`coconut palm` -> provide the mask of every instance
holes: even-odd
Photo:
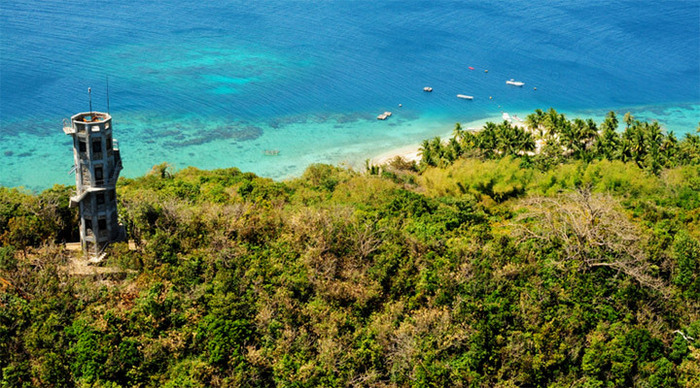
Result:
[[[452,134],[455,139],[460,142],[462,141],[462,136],[464,131],[460,123],[456,123]]]
[[[618,134],[615,130],[616,125],[613,125],[613,122],[606,118],[606,121],[601,125],[602,129],[602,132],[598,138],[598,140],[595,144],[595,152],[599,157],[611,160],[615,159],[617,150],[620,144],[620,138]]]
[[[633,160],[632,143],[630,139],[626,137],[621,137],[617,147],[615,148],[614,158],[626,162]]]
[[[536,146],[535,140],[533,136],[530,132],[523,130],[522,128],[516,127],[517,134],[516,139],[516,148],[518,154],[523,154],[529,152],[534,151]]]
[[[450,138],[446,147],[445,147],[445,158],[451,163],[453,162],[461,156],[463,152],[462,147],[459,141],[454,137]]]
[[[608,129],[613,131],[613,132],[617,131],[619,123],[619,122],[614,111],[609,111],[604,121],[601,125],[602,130]]]
[[[642,125],[639,121],[635,121],[622,133],[623,140],[627,142],[628,148],[625,150],[629,152],[630,161],[631,160],[635,161],[640,168],[644,168],[644,162],[647,152],[647,148],[645,131]]]
[[[623,120],[626,124],[627,128],[629,128],[632,124],[634,122],[634,118],[630,112],[626,112],[623,118]]]
[[[584,144],[584,140],[586,124],[583,120],[576,118],[573,122],[562,125],[560,134],[562,144],[565,148],[565,152],[570,153],[574,159],[580,159]]]
[[[540,109],[536,109],[533,113],[528,115],[525,120],[527,127],[534,131],[536,131],[542,138],[544,129],[542,125],[544,121],[545,113]]]
[[[424,139],[419,150],[421,155],[421,159],[420,163],[424,165],[431,166],[436,166],[435,159],[435,154],[432,148],[431,142],[428,139]]]
[[[487,122],[482,129],[476,136],[475,142],[477,147],[482,151],[485,157],[490,158],[494,156],[494,152],[498,145],[498,130],[497,125],[491,122]]]
[[[679,154],[677,160],[681,163],[685,164],[696,163],[700,163],[700,135],[693,134],[687,133],[684,138],[679,145]]]
[[[568,122],[564,114],[559,114],[554,108],[550,108],[544,117],[543,121],[543,125],[548,132],[548,135],[556,137],[559,133],[563,126]]]
[[[660,147],[660,152],[664,160],[664,164],[667,166],[671,166],[675,165],[676,159],[677,154],[678,156],[679,150],[678,141],[674,133],[671,130],[664,139]]]

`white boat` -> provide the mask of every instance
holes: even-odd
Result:
[[[513,79],[509,79],[511,80],[506,81],[506,84],[520,87],[524,86],[524,82],[516,81]]]
[[[502,115],[503,120],[505,121],[512,122],[512,120],[510,116],[507,112],[503,112]]]
[[[432,89],[434,88],[430,87],[427,86],[422,89],[426,92],[431,92],[434,90]]]
[[[461,94],[457,94],[457,97],[462,99],[473,100],[474,98],[475,97],[467,95]]]

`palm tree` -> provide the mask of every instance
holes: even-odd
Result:
[[[472,131],[464,130],[461,132],[461,136],[460,143],[462,149],[462,153],[463,153],[469,150],[476,148],[476,136]]]
[[[556,136],[560,131],[564,125],[568,122],[564,114],[559,114],[554,108],[550,108],[544,117],[543,124],[548,131],[548,136]]]
[[[623,133],[623,139],[627,141],[629,148],[629,155],[637,164],[640,168],[644,168],[644,161],[647,151],[646,138],[642,124],[638,121],[634,121]]]
[[[601,136],[599,136],[595,146],[595,153],[600,157],[610,160],[614,160],[620,143],[620,138],[618,134],[615,130],[612,122],[607,117],[606,120],[601,126],[603,127]]]
[[[626,137],[622,137],[619,142],[615,152],[615,158],[625,162],[629,161],[633,159],[632,152],[632,143],[630,139]]]
[[[477,147],[483,152],[485,157],[490,158],[494,156],[494,152],[498,145],[498,135],[497,137],[498,130],[496,124],[491,122],[487,122],[482,129],[476,136],[475,142]]]
[[[599,136],[597,127],[596,123],[591,119],[587,119],[585,125],[582,130],[581,138],[582,142],[582,149],[581,158],[587,162],[591,160],[595,157],[594,150],[595,145],[599,142]]]
[[[630,112],[626,112],[623,118],[623,121],[626,123],[627,127],[628,129],[634,121],[634,117],[632,116]]]
[[[448,149],[443,145],[440,137],[434,137],[430,142],[430,146],[433,151],[433,166],[444,167],[448,165],[452,162],[448,155]]]
[[[453,138],[458,139],[456,140],[462,142],[462,138],[463,132],[464,132],[460,123],[456,123],[453,132]]]
[[[644,131],[644,136],[646,137],[647,143],[649,149],[658,148],[661,146],[665,137],[657,121],[655,121],[650,124],[645,122],[642,127]]]
[[[662,155],[660,149],[665,139],[665,137],[657,121],[655,121],[650,124],[645,122],[642,127],[643,132],[645,139],[646,154],[645,157],[646,166],[652,170],[656,175],[663,165]]]
[[[685,164],[696,163],[700,163],[700,135],[686,133],[685,137],[679,145],[679,155],[677,158],[679,161]]]
[[[459,142],[455,137],[449,139],[447,146],[445,150],[445,156],[451,164],[453,162],[461,156],[463,152],[462,148]]]
[[[679,152],[678,141],[674,133],[671,130],[664,139],[660,147],[660,151],[664,159],[664,165],[668,166],[672,166],[676,164],[676,158]]]
[[[525,120],[527,127],[534,131],[536,130],[542,136],[543,128],[542,126],[544,121],[545,113],[540,109],[536,109],[533,113],[528,115]]]
[[[533,136],[530,132],[523,130],[522,128],[516,127],[516,148],[518,154],[524,154],[530,152],[534,150],[536,146],[535,140]]]
[[[434,160],[435,158],[433,149],[429,140],[425,139],[422,143],[419,151],[421,155],[421,159],[420,163],[429,166],[435,166],[436,164]]]
[[[609,111],[604,121],[601,125],[601,127],[604,131],[606,128],[616,132],[618,127],[619,122],[614,111]]]
[[[580,159],[585,148],[585,144],[587,136],[587,126],[586,122],[579,118],[577,118],[569,125],[565,125],[562,129],[561,138],[562,136],[562,142],[566,148],[570,151],[574,159]]]
[[[585,137],[588,142],[594,142],[598,137],[598,130],[595,121],[589,118],[586,122],[585,135]]]

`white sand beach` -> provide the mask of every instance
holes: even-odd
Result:
[[[382,165],[387,163],[397,157],[401,157],[407,161],[420,161],[421,155],[420,149],[421,145],[422,144],[418,143],[394,149],[375,156],[370,159],[371,165]],[[504,120],[504,116],[493,116],[488,118],[464,123],[460,123],[463,129],[466,130],[478,131],[482,129],[487,122],[500,123]],[[441,138],[444,142],[448,140],[453,136],[453,128]],[[511,124],[519,127],[526,128],[524,122],[513,120],[511,120]],[[526,115],[519,112],[514,115],[510,115],[510,117],[517,117],[524,118]]]

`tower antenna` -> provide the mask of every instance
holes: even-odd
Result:
[[[107,103],[107,110],[108,114],[110,114],[109,101],[109,84],[108,75],[106,75],[106,85]]]
[[[92,117],[92,110],[91,93],[91,89],[89,86],[88,90],[89,98],[89,102],[90,114]]]

